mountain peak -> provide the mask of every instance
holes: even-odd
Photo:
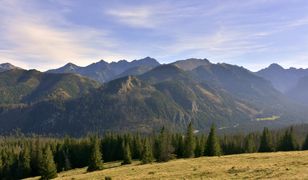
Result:
[[[276,63],[272,63],[268,68],[270,69],[283,70],[284,68],[278,64]]]
[[[22,69],[20,68],[15,66],[9,63],[3,63],[1,64],[0,65],[0,72],[2,72],[14,69]]]
[[[171,63],[173,64],[179,68],[186,71],[190,71],[198,67],[203,65],[207,65],[210,64],[210,61],[206,59],[188,58],[190,59],[175,61],[177,62]]]
[[[157,66],[161,64],[155,59],[148,56],[147,57],[140,59],[131,61],[133,62],[131,63],[138,63],[139,65],[150,66]]]

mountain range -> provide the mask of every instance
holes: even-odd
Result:
[[[307,84],[308,82],[308,69],[304,69],[302,68],[298,69],[296,68],[292,68],[286,69],[279,65],[279,64],[273,63],[275,64],[272,64],[268,67],[257,72],[255,73],[258,75],[262,77],[267,80],[269,80],[276,89],[283,93],[287,96],[295,101],[299,102],[303,104],[308,105],[308,90]]]
[[[100,61],[89,65],[85,67],[81,67],[76,65],[72,63],[69,63],[64,66],[57,69],[49,70],[46,72],[51,73],[74,73],[82,75],[102,83],[107,82],[114,79],[128,75],[138,75],[143,73],[151,69],[152,68],[160,65],[160,63],[156,60],[150,57],[147,57],[142,59],[136,60],[129,62],[125,60],[121,60],[117,62],[108,63],[103,60]]]
[[[173,63],[160,65],[155,59],[147,57],[143,59],[130,62],[126,61],[120,61],[116,63],[107,63],[103,61],[84,67],[68,64],[63,67],[45,72],[18,70],[10,70],[0,73],[0,94],[9,94],[10,100],[3,101],[0,110],[0,133],[8,133],[15,129],[19,129],[23,132],[45,134],[68,134],[78,136],[94,131],[102,132],[111,131],[139,131],[145,133],[156,131],[163,126],[167,126],[175,130],[183,130],[189,122],[193,121],[195,128],[202,131],[208,128],[214,122],[219,130],[251,131],[264,126],[279,127],[299,123],[308,122],[307,118],[306,106],[300,103],[286,93],[280,91],[268,77],[264,75],[265,70],[255,73],[241,67],[224,63],[215,64],[206,59],[190,59],[177,61]],[[299,81],[301,90],[307,87],[305,81]],[[23,106],[13,106],[13,104],[21,104]],[[16,92],[11,95],[11,88]],[[27,87],[28,91],[22,92]],[[293,87],[293,91],[299,90]]]

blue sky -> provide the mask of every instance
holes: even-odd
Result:
[[[191,57],[206,58],[213,62],[223,62],[240,65],[254,71],[264,67],[274,62],[278,63],[286,67],[308,67],[308,1],[303,0],[188,0],[82,0],[0,0],[0,63],[7,62],[26,68],[35,68],[41,70],[45,70],[58,67],[70,62],[83,66],[103,59],[109,62],[124,59],[131,60],[150,56],[155,58],[162,63],[166,63]]]

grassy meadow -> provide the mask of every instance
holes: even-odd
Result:
[[[144,165],[140,165],[140,162],[135,161],[130,165],[121,166],[121,162],[104,163],[106,169],[90,173],[86,173],[86,168],[77,169],[59,173],[57,179],[72,180],[92,179],[95,180],[103,179],[107,176],[113,179],[176,179],[266,179],[308,179],[308,151],[294,151],[291,152],[258,153],[222,156],[218,157],[204,157],[189,159],[179,159],[164,163],[156,163]],[[30,178],[27,180],[32,180],[39,179],[39,176],[34,178]]]

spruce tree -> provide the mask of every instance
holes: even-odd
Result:
[[[248,134],[250,135],[247,135],[245,139],[244,150],[245,153],[251,153],[256,152],[256,146],[253,138],[253,134]]]
[[[308,150],[308,134],[307,134],[304,142],[302,146],[302,150]]]
[[[144,143],[142,152],[141,159],[142,164],[145,164],[153,162],[153,156],[152,149],[150,145],[148,140],[146,139]]]
[[[185,158],[189,158],[194,156],[195,143],[195,139],[192,125],[192,122],[190,122],[187,128],[187,131],[185,139],[185,145],[184,156]]]
[[[172,157],[173,148],[171,147],[170,138],[168,133],[166,129],[163,127],[161,130],[158,141],[158,156],[157,161],[160,162],[165,162],[169,161]]]
[[[103,169],[103,164],[102,155],[100,151],[100,144],[98,138],[99,137],[95,137],[91,139],[91,146],[90,155],[89,164],[87,170],[89,172],[90,172]]]
[[[123,153],[123,160],[122,165],[129,164],[133,163],[132,162],[130,147],[128,142],[124,142],[126,143],[123,142],[123,146],[122,145]]]
[[[280,142],[280,144],[278,148],[278,150],[283,151],[293,151],[297,149],[297,143],[295,139],[293,131],[293,127],[289,128],[291,129],[285,131],[285,133],[282,138]]]
[[[272,142],[271,140],[271,136],[269,131],[268,128],[264,128],[261,138],[259,150],[257,151],[262,152],[272,152],[273,150]]]
[[[134,159],[140,159],[142,154],[142,145],[143,147],[141,140],[141,138],[139,134],[138,134],[134,136],[133,141],[133,146],[132,150],[133,148],[132,157]]]
[[[206,137],[202,136],[199,136],[201,137],[196,137],[196,145],[195,150],[194,154],[195,152],[195,157],[199,157],[203,155],[204,151],[204,146],[205,146],[204,142],[205,144],[204,139]]]
[[[40,159],[39,170],[41,177],[42,180],[48,180],[57,177],[57,172],[56,165],[53,158],[52,152],[49,146],[50,145],[46,145],[46,146],[43,152],[42,159]]]
[[[216,129],[214,125],[212,125],[206,144],[205,151],[205,156],[217,156],[221,155],[221,150],[219,140],[217,136],[216,135]]]
[[[31,161],[30,156],[30,152],[28,147],[26,146],[25,146],[19,155],[18,161],[17,174],[18,178],[22,178],[29,177],[31,173],[31,167],[30,163]]]

